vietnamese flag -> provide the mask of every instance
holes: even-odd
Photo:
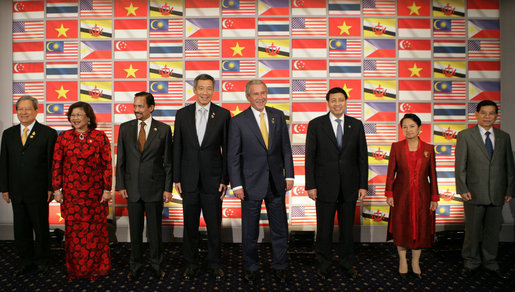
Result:
[[[130,61],[128,62],[115,62],[114,71],[114,78],[147,78],[147,61]]]
[[[238,114],[247,109],[250,105],[249,103],[225,103],[225,101],[222,105],[222,107],[230,111],[231,113],[231,117],[233,117]]]
[[[254,58],[256,50],[255,49],[255,39],[222,39],[222,58]]]
[[[431,61],[428,60],[424,61],[419,60],[415,61],[409,60],[411,61],[399,61],[398,72],[399,77],[404,78],[431,78],[432,71],[431,68]]]
[[[70,39],[74,39],[78,38],[78,20],[50,20],[46,22],[46,39],[61,39],[65,38]]]
[[[430,16],[431,11],[430,0],[397,0],[397,12],[398,16]]]
[[[329,89],[331,89],[335,87],[340,87],[347,93],[349,101],[350,100],[361,100],[362,85],[360,80],[343,79],[337,80],[331,79],[329,82]]]
[[[329,36],[345,36],[343,37],[352,36],[361,36],[361,18],[329,18]]]
[[[143,17],[147,16],[147,0],[116,0],[115,3],[115,17]]]
[[[46,81],[46,97],[47,101],[56,102],[54,101],[63,102],[78,101],[78,83],[75,81]]]

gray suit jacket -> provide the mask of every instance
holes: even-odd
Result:
[[[457,192],[459,194],[470,192],[473,198],[467,203],[482,205],[487,205],[491,204],[499,206],[503,205],[505,201],[505,196],[512,196],[514,191],[515,183],[514,159],[511,144],[510,136],[505,132],[493,127],[495,137],[493,158],[490,160],[486,150],[485,144],[482,139],[478,126],[476,126],[459,132],[457,137],[455,173]]]
[[[163,191],[172,192],[173,188],[172,173],[172,158],[173,154],[172,143],[172,134],[169,126],[152,118],[150,129],[143,152],[139,151],[137,143],[137,130],[138,120],[135,119],[124,123],[120,125],[117,151],[116,184],[116,190],[127,190],[129,202],[137,202],[140,198],[145,202],[159,202],[163,200]]]

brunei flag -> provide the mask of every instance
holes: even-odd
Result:
[[[363,206],[362,209],[362,215],[363,219],[362,224],[365,225],[388,225],[389,217],[389,206],[379,205],[375,205],[373,206]]]
[[[396,37],[396,19],[388,18],[363,18],[363,31],[365,37]]]
[[[433,16],[436,17],[444,16],[447,17],[465,17],[465,5],[464,0],[433,0]]]
[[[434,124],[433,133],[433,142],[436,143],[456,143],[456,139],[458,132],[463,130],[467,128],[465,124]]]
[[[391,101],[396,100],[397,94],[396,80],[364,80],[364,96],[365,100],[389,100]]]
[[[99,39],[112,38],[113,34],[113,27],[112,20],[81,20],[80,27],[80,39]]]
[[[368,159],[368,163],[371,164],[386,164],[388,163],[391,147],[390,145],[367,145]]]
[[[182,78],[184,74],[183,71],[183,61],[151,61],[149,65],[149,76],[151,79],[160,78],[158,79],[165,78]]]
[[[91,101],[98,102],[102,101],[109,102],[112,100],[112,81],[90,81],[86,82],[80,82],[80,101]]]
[[[433,66],[434,78],[466,78],[466,61],[434,61]]]
[[[258,58],[288,58],[290,55],[290,39],[259,39],[258,44]]]
[[[150,17],[179,17],[184,15],[184,9],[182,0],[149,0],[150,8]]]

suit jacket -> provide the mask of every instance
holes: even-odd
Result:
[[[457,137],[455,173],[456,181],[457,193],[461,194],[470,192],[473,198],[468,203],[482,205],[487,205],[491,204],[499,206],[503,205],[505,201],[505,196],[513,196],[515,183],[514,159],[511,144],[510,136],[505,132],[496,128],[493,128],[495,139],[493,156],[491,161],[487,153],[485,144],[481,136],[478,126],[476,126],[459,132]]]
[[[145,202],[158,202],[163,200],[163,191],[172,192],[173,188],[172,173],[172,157],[173,153],[172,144],[172,134],[169,126],[152,118],[150,129],[146,141],[143,152],[139,151],[137,143],[138,135],[138,120],[136,119],[126,122],[120,125],[118,142],[117,159],[116,190],[121,190],[126,189],[128,193],[128,202],[137,202],[140,198]]]
[[[174,131],[173,159],[174,163],[173,168],[173,182],[180,182],[183,192],[193,192],[198,190],[199,178],[201,182],[203,190],[209,193],[218,193],[219,184],[228,184],[227,166],[227,157],[226,153],[228,129],[229,121],[231,117],[229,111],[217,105],[211,103],[204,137],[202,141],[202,145],[199,145],[198,138],[196,130],[195,115],[196,104],[194,103],[179,110],[176,115]]]
[[[285,178],[293,178],[294,174],[292,154],[288,131],[284,115],[282,111],[269,107],[265,107],[267,114],[269,127],[268,131],[269,137],[269,148],[267,149],[251,107],[231,119],[229,130],[228,161],[228,172],[232,187],[243,186],[246,197],[251,200],[256,200],[263,199],[267,194],[270,178],[276,191],[280,194],[285,195]]]
[[[337,202],[340,190],[343,194],[344,201],[356,201],[359,189],[368,189],[368,166],[367,145],[363,125],[361,121],[346,115],[344,117],[344,129],[342,150],[338,149],[336,137],[328,114],[315,118],[309,122],[306,140],[305,172],[306,186],[306,190],[317,189],[317,199],[326,202]]]
[[[51,128],[41,124],[36,121],[32,129],[24,146],[21,141],[20,124],[7,129],[3,132],[0,159],[0,187],[2,192],[9,192],[10,199],[15,203],[46,203],[48,196],[47,191],[52,191],[51,182],[51,171],[54,147],[57,137],[57,132]]]

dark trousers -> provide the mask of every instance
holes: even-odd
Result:
[[[500,269],[496,258],[497,258],[499,238],[499,234],[502,222],[502,206],[484,205],[476,205],[468,203],[464,203],[465,221],[465,236],[462,251],[462,255],[465,267],[471,269],[478,268],[481,264],[482,258],[485,269],[494,270]]]
[[[199,267],[199,222],[201,210],[206,223],[208,238],[208,254],[206,260],[210,269],[220,268],[221,235],[222,201],[220,199],[221,193],[209,194],[197,192],[193,193],[183,193],[183,214],[184,218],[183,247],[184,256],[189,268],[195,269]]]
[[[354,263],[353,244],[353,227],[355,212],[356,201],[346,202],[340,199],[336,202],[325,202],[318,200],[316,202],[317,224],[317,230],[315,247],[316,251],[316,257],[320,269],[326,269],[330,267],[333,258],[332,253],[333,234],[335,213],[337,212],[339,229],[339,241],[338,245],[339,265],[346,269],[352,268]]]
[[[21,259],[20,265],[25,266],[29,266],[33,264],[42,265],[47,265],[49,260],[50,250],[49,239],[48,204],[46,203],[12,203],[13,213],[13,222],[15,243]]]
[[[288,265],[287,254],[288,227],[284,192],[281,196],[272,191],[270,187],[264,199],[266,207],[270,229],[270,233],[272,250],[272,268],[278,270],[286,269]],[[241,205],[242,209],[242,235],[243,257],[243,266],[246,271],[257,271],[260,267],[257,248],[257,242],[259,234],[259,224],[261,213],[262,200],[244,200]]]
[[[163,261],[162,248],[162,232],[161,228],[162,220],[163,202],[143,202],[141,199],[136,202],[128,202],[128,207],[130,230],[131,248],[130,267],[131,271],[137,272],[140,271],[143,266],[143,233],[145,213],[146,213],[147,231],[148,239],[150,250],[150,264],[155,271],[160,270]]]

